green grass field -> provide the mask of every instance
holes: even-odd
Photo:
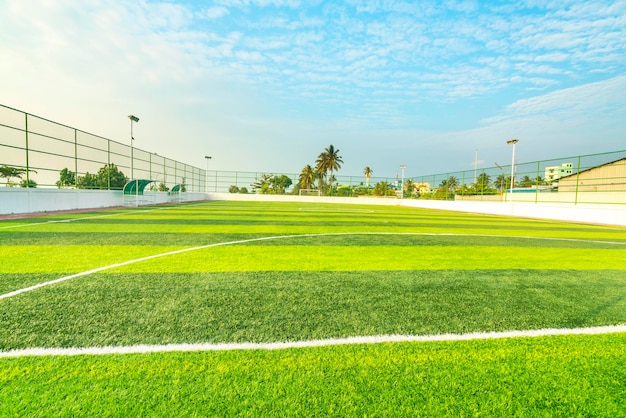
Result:
[[[343,338],[399,335],[412,336],[598,327],[626,324],[626,228],[423,210],[405,207],[263,202],[213,202],[163,207],[103,211],[0,221],[0,416],[540,416],[626,416],[626,331],[598,334],[439,341],[390,342],[317,346],[315,342]],[[53,349],[112,347],[111,354],[48,355]],[[168,344],[223,344],[230,350],[165,351]],[[304,346],[269,350],[256,346],[233,349],[230,343],[302,342]],[[131,348],[132,353],[120,354],[119,348]],[[140,346],[150,346],[150,352],[140,352]]]

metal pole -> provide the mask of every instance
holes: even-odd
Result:
[[[28,127],[28,115],[29,114],[25,113],[25,151],[26,179],[26,184],[29,188],[30,183],[29,174],[29,148]]]
[[[539,191],[539,177],[540,163],[538,160],[537,164],[537,168],[535,182],[536,193],[535,194],[535,203],[539,202],[538,201]]]
[[[74,188],[78,190],[78,183],[77,185],[78,179],[78,162],[77,164],[78,159],[77,138],[77,131],[78,130],[74,129],[74,166],[75,170],[74,177]]]
[[[138,122],[139,118],[131,114],[131,115],[128,116],[130,120],[131,146],[131,179],[135,180],[135,184],[136,206],[138,206],[138,180],[139,179],[134,179],[134,153],[133,143],[134,139],[133,132],[133,122]]]
[[[110,145],[111,141],[107,139],[107,175],[108,181],[107,186],[108,190],[111,190],[111,185],[110,187],[111,180],[110,176],[111,172],[111,158]]]
[[[475,153],[474,170],[474,181],[475,185],[477,181],[477,160],[478,162],[477,155],[478,151],[479,150],[475,149]]]
[[[502,178],[500,182],[499,189],[500,187],[503,198],[503,202],[506,201],[506,194],[505,189],[506,191],[505,183],[506,181],[504,171],[502,167],[496,162],[495,165],[499,168],[501,172]]]
[[[131,118],[130,120],[130,136],[131,136],[130,140],[131,152],[130,156],[131,162],[130,160],[131,175],[131,179],[134,179],[134,173],[133,154],[133,139],[134,141],[133,134],[133,122]]]
[[[517,139],[514,139],[507,141],[507,144],[511,144],[513,145],[512,156],[511,175],[510,194],[510,198],[511,204],[513,201],[513,189],[514,185],[515,165],[515,152],[516,144],[520,141]]]
[[[402,171],[401,182],[401,200],[403,199],[404,195],[404,177],[406,165],[401,165],[400,167]]]
[[[209,165],[209,161],[212,157],[211,156],[207,156],[205,155],[206,164],[205,179],[205,193],[208,193],[208,175]]]
[[[576,183],[575,190],[575,195],[574,204],[576,205],[578,202],[579,182],[581,162],[581,156],[578,156],[577,163]],[[559,176],[560,178],[560,173]]]

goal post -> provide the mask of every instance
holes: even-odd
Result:
[[[299,192],[299,196],[321,196],[321,190],[317,189],[300,189]]]

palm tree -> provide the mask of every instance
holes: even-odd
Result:
[[[507,180],[510,184],[510,181],[508,181],[510,177],[505,175],[506,174],[500,174],[496,179],[494,182],[495,185],[500,192],[503,192],[506,188]]]
[[[364,174],[366,178],[366,185],[369,189],[370,183],[370,179],[372,175],[373,171],[369,166],[366,166],[364,169]]]
[[[372,194],[376,196],[385,196],[387,195],[387,191],[391,188],[390,187],[389,183],[385,180],[381,180],[383,181],[378,182],[374,187]]]
[[[447,179],[447,183],[448,189],[454,193],[459,186],[459,180],[455,176],[451,176]]]
[[[315,172],[312,166],[307,164],[302,170],[299,176],[299,185],[304,189],[311,189],[315,180]]]
[[[481,193],[487,192],[491,184],[491,178],[488,174],[483,172],[479,175],[477,179],[477,183],[475,184],[475,188],[477,193]]]
[[[415,191],[415,184],[412,179],[407,179],[404,184],[404,191],[410,195],[412,195]]]
[[[22,175],[27,173],[27,170],[10,166],[4,165],[0,167],[0,177],[7,179],[6,185],[9,187],[11,178],[15,177],[21,180],[22,179]],[[33,169],[29,171],[34,171]]]
[[[329,182],[331,195],[332,193],[333,170],[339,170],[343,161],[339,155],[339,149],[335,149],[332,144],[319,155],[316,161],[317,167],[317,171],[321,174],[327,175],[325,174],[330,170],[330,177]]]

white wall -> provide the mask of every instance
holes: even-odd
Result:
[[[447,201],[386,198],[379,198],[355,197],[351,198],[306,196],[244,194],[219,193],[208,193],[209,200],[243,200],[336,203],[390,205],[476,213],[568,221],[585,223],[626,226],[626,204],[587,204],[555,203],[504,202],[498,201]]]
[[[173,200],[166,192],[146,192],[136,198],[132,196],[124,196],[122,191],[90,190],[62,189],[27,188],[16,188],[0,187],[0,214],[13,214],[47,212],[67,210],[101,208],[123,206],[135,206],[135,202],[141,205],[166,203]],[[183,193],[176,197],[177,202],[193,201],[202,200],[206,197],[204,193]]]
[[[514,202],[549,203],[573,203],[598,204],[626,204],[626,192],[568,192],[558,191],[560,192],[524,193],[513,193],[512,199]],[[482,196],[478,195],[466,196],[455,195],[455,200],[472,201],[502,201],[511,199],[511,194],[506,192],[506,195],[486,195]]]
[[[234,200],[336,203],[403,206],[509,216],[568,221],[587,223],[626,226],[626,204],[591,204],[511,202],[487,201],[447,201],[362,197],[337,197],[212,193],[186,192],[176,196],[171,196],[164,192],[146,192],[137,199],[140,206],[173,202],[182,202],[208,200]],[[121,206],[135,206],[135,196],[123,196],[122,191],[103,191],[91,190],[27,188],[0,188],[0,214],[11,214],[45,212],[64,210],[101,208]]]

